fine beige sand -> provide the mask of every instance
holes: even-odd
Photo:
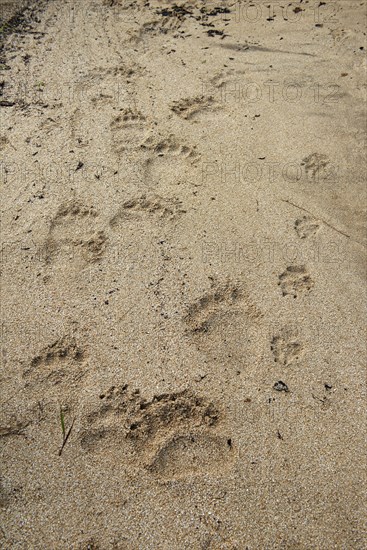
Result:
[[[0,547],[5,549],[268,550],[361,550],[366,548],[365,307],[366,190],[365,185],[365,0],[245,1],[41,0],[0,3],[3,44],[0,61],[1,239]]]

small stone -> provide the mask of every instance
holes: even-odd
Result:
[[[275,383],[273,387],[276,391],[280,391],[289,392],[289,389],[287,385],[283,382],[281,381],[279,381]]]

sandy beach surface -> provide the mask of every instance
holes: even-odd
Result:
[[[258,550],[362,550],[366,548],[365,309],[366,272],[365,101],[366,2],[361,0],[287,1],[40,0],[0,3],[2,47],[0,54],[1,330],[0,403],[0,547],[5,549]]]

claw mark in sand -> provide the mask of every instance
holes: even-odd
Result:
[[[145,195],[125,201],[118,211],[113,217],[110,222],[111,227],[116,227],[121,221],[138,218],[145,214],[155,217],[163,221],[170,221],[174,220],[186,212],[182,207],[182,203],[177,199],[169,199],[161,197],[157,195]]]
[[[215,110],[219,108],[215,101],[213,96],[203,96],[199,96],[191,98],[186,98],[176,101],[171,104],[171,110],[176,114],[185,120],[189,120],[194,118],[198,114],[206,111]]]

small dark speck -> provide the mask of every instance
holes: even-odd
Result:
[[[332,389],[332,385],[325,383],[324,386],[326,390],[330,390]]]

